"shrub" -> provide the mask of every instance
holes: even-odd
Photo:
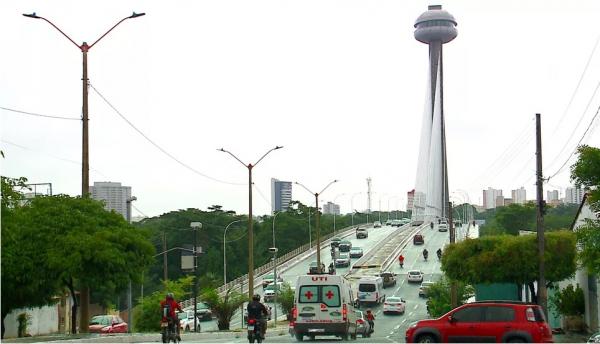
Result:
[[[568,285],[567,287],[561,290],[550,298],[552,308],[556,310],[560,314],[566,316],[579,316],[583,315],[585,311],[585,307],[584,294],[582,289],[577,284],[577,288],[574,288],[573,285]]]

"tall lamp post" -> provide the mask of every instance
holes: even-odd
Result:
[[[128,324],[132,324],[132,285],[131,278],[129,278],[128,287],[127,303],[128,307]],[[126,219],[128,223],[131,223],[131,214],[132,202],[137,200],[137,197],[133,196],[126,199],[126,205],[127,217]],[[132,334],[132,326],[128,326],[128,332]],[[142,273],[142,291],[143,289],[143,271]]]
[[[336,213],[335,208],[334,206],[333,213],[333,229],[334,235],[335,237],[336,229]],[[343,193],[336,195],[336,196],[333,201],[335,207],[337,198],[346,195]]]
[[[82,110],[82,176],[81,193],[82,197],[86,197],[89,193],[89,166],[88,133],[88,85],[89,83],[87,69],[87,54],[89,50],[110,32],[121,23],[126,20],[136,18],[145,15],[145,13],[133,13],[129,16],[122,19],[102,35],[93,43],[89,46],[86,41],[79,45],[65,33],[49,20],[43,17],[39,16],[35,13],[29,14],[23,14],[25,17],[44,20],[57,30],[72,43],[82,52],[83,67],[82,78],[82,89],[83,93]],[[89,300],[90,292],[88,286],[83,286],[80,291],[81,314],[80,315],[80,332],[87,333],[89,326]],[[74,320],[72,320],[72,332],[75,333],[77,328]]]
[[[320,221],[319,208],[318,199],[319,195],[323,193],[329,186],[338,181],[339,180],[333,180],[318,193],[314,193],[304,185],[298,182],[294,183],[302,187],[310,193],[314,195],[315,197],[316,218],[317,236],[317,267],[319,274],[324,273],[321,269],[320,248]]]
[[[223,236],[223,259],[224,281],[224,285],[227,284],[226,273],[226,234],[229,227],[230,226],[235,223],[243,221],[244,220],[235,220],[227,225],[225,228]]]
[[[253,234],[252,211],[252,169],[262,160],[270,153],[275,150],[283,148],[283,146],[275,146],[275,147],[266,152],[255,164],[250,163],[246,164],[239,159],[239,158],[229,151],[222,148],[217,150],[222,152],[227,153],[243,165],[248,169],[249,181],[248,188],[249,186],[249,203],[248,226],[248,244],[249,248],[248,267],[248,290],[249,298],[251,299],[253,295],[254,289],[254,280],[253,282],[254,275],[253,271],[254,269],[253,252],[254,248],[253,241]]]
[[[350,200],[351,204],[351,208],[352,212],[351,221],[352,226],[354,226],[354,213],[357,211],[354,208],[353,204],[353,200],[355,196],[362,194],[362,192],[358,192],[353,194]]]
[[[194,304],[194,331],[197,331],[198,328],[197,323],[197,303],[198,283],[199,273],[198,258],[200,253],[198,249],[197,234],[198,230],[202,228],[202,222],[191,222],[189,226],[193,229],[194,235],[194,246],[193,250],[194,260],[194,288],[193,292]]]

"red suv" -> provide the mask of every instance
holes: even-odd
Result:
[[[514,342],[528,342],[532,343],[553,342],[551,330],[546,321],[541,307],[535,304],[510,301],[485,301],[465,304],[458,307],[437,319],[422,320],[412,324],[407,330],[405,339],[407,343],[444,342],[495,342],[499,343]]]

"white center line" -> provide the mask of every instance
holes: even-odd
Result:
[[[416,304],[414,308],[416,310],[418,308],[418,304]]]

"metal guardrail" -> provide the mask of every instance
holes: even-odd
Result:
[[[217,293],[222,294],[229,290],[237,290],[241,293],[243,293],[244,285],[247,286],[248,274],[245,274],[217,288]],[[283,264],[299,255],[316,247],[313,243],[312,247],[309,242],[297,248],[276,259],[276,263],[278,266]],[[321,237],[322,247],[326,246],[330,243],[328,241],[335,236],[339,236],[342,237],[350,235],[355,229],[357,225],[371,225],[368,223],[362,223],[353,226],[349,226],[335,232],[330,233]],[[274,268],[275,263],[273,260],[259,267],[254,270],[255,288],[258,279],[267,272]],[[182,308],[193,306],[193,299],[189,299],[181,302]]]

